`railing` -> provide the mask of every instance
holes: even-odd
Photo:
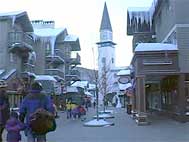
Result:
[[[34,72],[34,69],[35,65],[28,63],[24,63],[23,66],[22,70],[24,71],[22,72]]]
[[[33,42],[33,41],[32,37],[27,34],[28,33],[20,32],[9,32],[8,35],[8,42],[9,46],[11,46],[15,44],[23,44],[24,46],[32,48]]]
[[[50,52],[46,52],[46,57],[47,61],[51,62],[55,62],[64,63],[64,54],[59,50],[55,50],[55,54],[53,55],[52,56]]]
[[[80,77],[80,72],[77,70],[71,70],[71,73],[69,74],[74,75]]]

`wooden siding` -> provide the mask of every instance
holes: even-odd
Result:
[[[175,21],[175,0],[169,0],[169,2],[163,2],[160,8],[156,14],[154,18],[155,27],[156,37],[157,42],[162,42],[162,40],[166,37],[168,32],[172,29],[176,22]]]
[[[189,26],[188,28],[186,27],[180,28],[182,27],[178,28],[177,29],[177,42],[179,50],[179,65],[181,72],[188,73],[189,71]]]

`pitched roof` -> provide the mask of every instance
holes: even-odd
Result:
[[[110,20],[108,10],[106,4],[106,3],[105,1],[104,7],[103,14],[101,22],[100,31],[103,30],[108,30],[112,31],[111,23]]]
[[[12,24],[14,25],[16,21],[21,25],[24,32],[33,32],[33,27],[29,19],[28,15],[26,11],[16,11],[12,12],[0,13],[0,19],[12,19]]]
[[[65,30],[65,28],[47,28],[43,29],[34,29],[34,34],[40,37],[56,37],[57,36]]]

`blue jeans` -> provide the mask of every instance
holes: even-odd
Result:
[[[29,128],[27,131],[26,129],[27,142],[46,142],[46,135],[37,135],[33,134],[31,130]]]
[[[69,110],[67,110],[67,119],[72,118],[72,114],[71,109]]]

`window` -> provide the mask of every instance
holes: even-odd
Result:
[[[104,56],[102,59],[102,63],[105,64],[106,62],[106,58]]]
[[[50,45],[48,42],[46,45],[46,53],[47,55],[50,54],[51,50]]]
[[[112,65],[114,62],[114,58],[112,58]]]
[[[15,54],[11,53],[9,55],[10,62],[15,63],[17,59]]]

